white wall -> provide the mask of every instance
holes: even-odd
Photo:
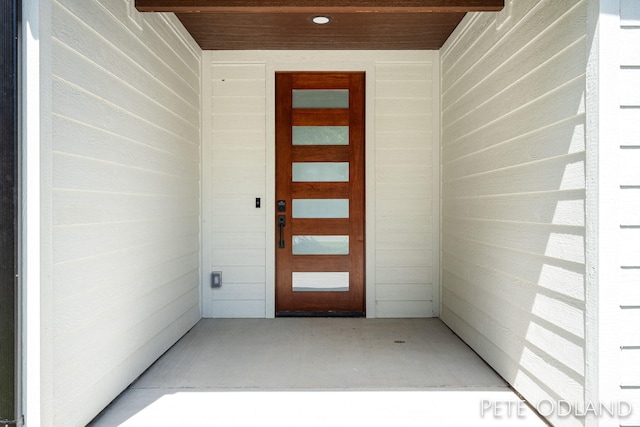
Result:
[[[51,51],[40,51],[52,68],[51,76],[44,76],[51,86],[51,115],[42,119],[51,125],[51,146],[43,139],[43,156],[51,162],[42,169],[42,196],[51,209],[42,209],[43,239],[43,267],[42,286],[42,425],[68,426],[85,425],[200,318],[199,298],[200,50],[174,16],[157,14],[142,16],[125,0],[61,0],[51,2],[51,23]]]
[[[640,142],[638,138],[640,134],[640,3],[632,0],[621,0],[620,27],[620,77],[618,81],[621,89],[620,106],[620,214],[620,231],[621,235],[620,246],[621,290],[618,301],[621,309],[620,324],[623,335],[620,342],[621,354],[621,379],[622,399],[632,402],[636,410],[633,416],[633,423],[640,424],[640,246]],[[629,328],[625,325],[636,325]]]
[[[530,402],[567,400],[580,403],[584,401],[585,385],[585,80],[586,64],[586,1],[507,1],[504,10],[498,13],[468,14],[441,50],[442,86],[442,289],[442,319]],[[583,421],[572,417],[552,418],[556,425],[581,425]]]
[[[336,70],[363,71],[367,73],[366,182],[367,216],[366,220],[367,312],[368,317],[426,317],[438,314],[438,278],[433,266],[438,264],[437,236],[432,231],[438,229],[438,205],[433,176],[437,176],[438,158],[433,156],[433,147],[438,145],[438,52],[325,52],[319,51],[257,52],[205,52],[203,71],[203,279],[204,315],[214,317],[272,317],[274,313],[274,263],[275,231],[274,203],[275,173],[274,116],[274,71]],[[223,270],[223,287],[211,291],[209,275],[212,270]],[[255,209],[255,197],[262,198],[262,208]]]
[[[621,309],[619,326],[622,336],[619,344],[621,349],[621,398],[632,403],[635,409],[634,414],[628,424],[640,424],[640,141],[639,137],[640,133],[640,2],[632,0],[621,0],[620,27],[619,31],[620,61],[619,81],[620,93],[620,138],[619,143],[620,155],[620,231],[621,235],[620,246],[621,287],[617,302]]]
[[[592,152],[598,157],[598,198],[593,201],[598,210],[598,271],[596,293],[599,307],[594,312],[598,319],[599,333],[599,347],[592,364],[599,368],[597,372],[599,399],[629,402],[634,408],[633,414],[615,425],[631,426],[640,425],[640,172],[640,65],[640,3],[635,0],[604,0],[599,2],[598,25],[595,35],[595,62],[592,78],[597,95],[591,102],[597,109],[589,137],[598,148]]]

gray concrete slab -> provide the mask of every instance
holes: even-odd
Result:
[[[503,380],[438,319],[364,319],[286,318],[282,319],[206,319],[201,321],[93,422],[94,427],[113,426],[179,425],[190,426],[321,425],[396,425],[400,426],[451,425],[546,425],[522,403]]]

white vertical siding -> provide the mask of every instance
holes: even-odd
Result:
[[[621,310],[620,317],[621,347],[620,379],[621,398],[634,404],[635,412],[629,419],[624,421],[621,425],[640,425],[640,172],[640,9],[639,1],[629,0],[621,0],[619,37],[620,43],[620,101],[619,140],[620,152],[619,158],[620,186],[620,264],[621,270],[620,291],[617,302]]]
[[[434,315],[434,259],[438,256],[433,233],[437,203],[433,203],[434,147],[439,143],[433,133],[437,86],[437,52],[273,52],[206,52],[203,76],[204,107],[203,212],[203,271],[205,315],[216,317],[273,317],[275,219],[273,214],[275,177],[274,110],[274,71],[293,71],[365,71],[367,75],[367,137],[366,141],[367,183],[367,315],[371,317],[421,317]],[[210,290],[208,274],[213,270],[223,270],[223,285],[221,289]],[[255,209],[255,197],[262,197],[262,209]]]
[[[584,400],[585,374],[585,292],[585,137],[586,3],[582,1],[528,1],[511,1],[501,13],[468,14],[441,51],[442,91],[442,319],[486,360],[527,399],[534,403],[544,400],[579,402]],[[581,425],[583,421],[570,417],[552,419],[555,425]]]
[[[51,183],[52,212],[42,212],[44,221],[51,221],[53,262],[50,334],[53,348],[42,348],[52,356],[52,401],[43,403],[52,412],[43,416],[43,425],[85,425],[200,318],[199,293],[200,51],[173,15],[139,15],[126,0],[61,0],[52,2],[52,75],[53,95]]]

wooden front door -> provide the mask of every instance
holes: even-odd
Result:
[[[310,72],[288,73],[276,73],[276,312],[277,316],[296,315],[364,315],[365,244],[364,239],[365,232],[364,97],[365,73],[318,73]]]

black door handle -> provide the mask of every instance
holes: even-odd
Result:
[[[277,222],[280,231],[279,248],[285,248],[284,236],[283,235],[283,230],[286,224],[286,216],[284,215],[278,215]]]

